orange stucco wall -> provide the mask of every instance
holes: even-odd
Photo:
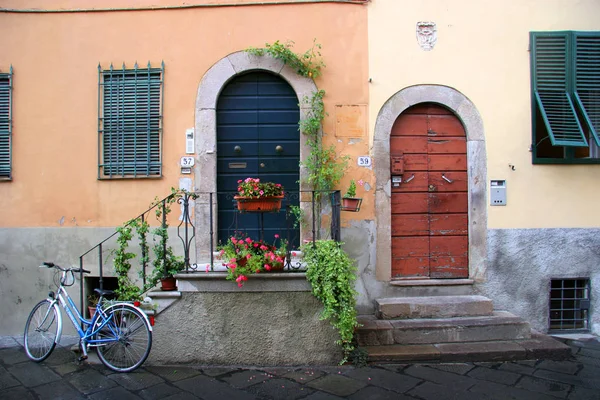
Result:
[[[335,104],[367,104],[367,7],[353,4],[306,4],[295,5],[227,7],[148,11],[55,13],[0,13],[0,72],[6,72],[13,65],[13,181],[0,183],[0,219],[2,227],[89,226],[115,226],[142,212],[155,196],[164,197],[180,183],[179,158],[185,154],[185,130],[194,126],[194,109],[198,85],[204,73],[216,62],[228,54],[253,46],[260,47],[266,42],[294,40],[294,51],[302,52],[309,48],[314,38],[323,45],[322,54],[327,66],[322,77],[316,81],[318,87],[327,90],[326,105],[329,116],[324,130],[335,129],[333,118]],[[149,60],[155,66],[165,62],[163,168],[163,179],[107,181],[97,181],[98,147],[98,64],[133,67],[135,62],[145,66]],[[81,2],[65,1],[4,1],[3,8],[48,8],[82,7]],[[85,7],[111,7],[153,5],[156,1],[115,1],[87,1]],[[344,152],[351,154],[368,154],[367,131],[357,144]],[[327,135],[330,143],[339,142],[333,135]],[[159,5],[181,4],[175,1],[165,1]],[[344,138],[340,145],[347,147],[348,139]]]

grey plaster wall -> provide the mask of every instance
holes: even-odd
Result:
[[[314,365],[335,364],[341,360],[340,348],[334,343],[339,337],[328,321],[320,321],[319,316],[322,306],[310,292],[184,292],[182,298],[157,317],[153,335],[153,347],[147,363],[152,364],[191,363],[218,365]]]
[[[548,331],[549,311],[549,296],[550,280],[556,278],[589,278],[591,287],[590,327],[593,333],[600,334],[600,298],[597,291],[600,286],[600,229],[490,229],[488,233],[488,266],[485,283],[479,284],[476,289],[493,300],[495,308],[509,311],[529,321],[534,329],[544,332]]]
[[[36,303],[47,297],[49,291],[57,289],[54,283],[54,270],[38,267],[44,261],[52,261],[64,267],[79,267],[79,256],[113,233],[115,228],[99,228],[65,227],[63,228],[0,228],[0,299],[2,306],[0,310],[0,335],[18,335],[22,334],[26,320],[31,310]],[[103,244],[104,276],[114,276],[111,260],[111,251],[116,247],[114,238]],[[92,272],[88,276],[98,276],[98,252],[96,249],[84,258],[84,268]],[[77,279],[74,285],[67,289],[78,306],[80,297],[80,283]],[[174,229],[170,229],[171,243],[178,254],[182,254],[181,245]],[[65,315],[63,334],[76,334]],[[138,279],[137,272],[132,270],[130,274],[132,279]],[[136,247],[132,240],[131,251],[135,253]]]

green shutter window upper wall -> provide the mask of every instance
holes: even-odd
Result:
[[[162,172],[162,102],[164,63],[158,68],[153,68],[149,62],[147,68],[138,68],[137,63],[133,69],[126,69],[124,64],[121,69],[114,69],[112,64],[108,70],[103,70],[99,67],[99,179],[122,178],[160,177]]]
[[[533,95],[542,118],[553,146],[589,147],[587,129],[600,147],[600,140],[597,129],[600,125],[600,33],[566,32],[531,32],[532,52],[532,75]],[[584,118],[580,122],[579,114]]]
[[[572,56],[570,35],[564,31],[555,33],[543,33],[532,34],[533,44],[532,48],[533,82],[535,100],[546,126],[552,144],[563,146],[589,146],[578,119],[573,101],[570,81],[572,72],[569,60]]]
[[[12,66],[9,73],[0,73],[0,180],[8,180],[12,179],[12,120],[11,116],[12,108]]]
[[[586,124],[594,138],[598,146],[600,146],[600,139],[599,135],[600,125],[600,33],[586,33],[578,32],[574,33],[575,41],[575,95],[582,112]]]

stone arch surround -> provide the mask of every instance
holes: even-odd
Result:
[[[194,222],[196,226],[196,257],[199,262],[209,260],[210,252],[210,197],[207,193],[215,193],[217,189],[216,176],[217,169],[216,138],[217,133],[216,120],[216,109],[218,98],[224,86],[235,76],[252,71],[267,71],[277,75],[286,81],[294,89],[300,104],[300,118],[303,119],[309,109],[302,101],[305,97],[309,97],[318,89],[312,79],[300,76],[291,68],[281,61],[268,56],[256,56],[243,51],[238,51],[219,60],[204,74],[198,88],[195,109],[195,144],[196,162],[194,166],[194,186],[196,191],[200,193],[199,198],[195,200],[195,215]],[[304,135],[300,135],[300,160],[304,159],[309,150]],[[213,230],[216,231],[216,199],[213,197]],[[300,174],[301,182],[305,182],[304,178],[306,171],[300,167]]]
[[[374,171],[376,179],[376,220],[377,224],[376,261],[376,279],[380,281],[391,281],[391,185],[390,162],[390,133],[394,122],[401,113],[413,105],[426,102],[437,103],[451,110],[461,121],[466,131],[467,143],[468,204],[469,270],[469,278],[477,282],[483,281],[485,275],[487,255],[487,207],[486,198],[487,166],[483,122],[479,113],[473,103],[465,95],[450,87],[439,85],[417,85],[402,89],[387,100],[379,111],[375,124],[373,145]]]

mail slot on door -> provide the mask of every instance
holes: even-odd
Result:
[[[400,187],[400,183],[402,182],[402,176],[404,172],[404,161],[403,154],[396,154],[391,156],[391,169],[392,183],[392,187]]]

